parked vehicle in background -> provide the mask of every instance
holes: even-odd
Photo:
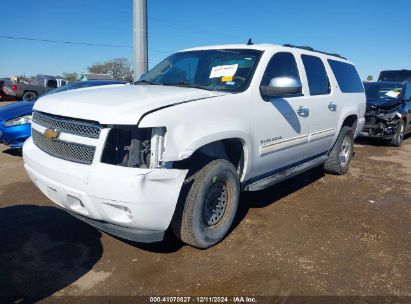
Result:
[[[364,82],[367,99],[367,106],[365,116],[365,125],[360,135],[366,137],[370,137],[383,139],[395,146],[401,146],[405,134],[411,132],[411,81],[403,82]]]
[[[34,100],[46,92],[65,85],[69,82],[63,79],[59,79],[53,76],[43,75],[37,75],[36,79],[34,83],[29,83],[23,82],[18,80],[18,81],[13,82],[12,86],[5,88],[5,93],[8,95],[13,96],[18,99],[26,100]]]
[[[323,165],[326,171],[335,174],[344,174],[348,171],[354,148],[353,141],[364,125],[365,97],[363,85],[353,64],[343,57],[300,47],[271,45],[227,45],[188,49],[169,56],[132,85],[81,90],[46,96],[36,103],[33,114],[32,135],[24,144],[23,155],[28,175],[47,197],[77,217],[99,229],[129,240],[144,242],[161,241],[170,224],[176,236],[186,243],[199,248],[207,248],[222,240],[230,230],[235,217],[241,190],[254,191],[263,189],[316,166]]]
[[[400,82],[407,81],[411,81],[411,70],[401,69],[403,70],[391,70],[381,71],[379,76],[378,81],[393,81]]]
[[[7,87],[11,88],[12,83],[10,79],[8,78],[0,78],[0,101],[6,100],[8,96],[7,92],[6,94]]]
[[[32,112],[35,100],[30,101],[23,101],[10,104],[0,108],[0,143],[7,144],[10,148],[14,148],[18,149],[21,148],[25,140],[31,136],[31,128]],[[98,86],[118,84],[124,84],[124,82],[111,80],[112,81],[82,81],[71,83],[47,92],[43,96],[71,90],[89,87]]]

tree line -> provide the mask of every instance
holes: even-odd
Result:
[[[120,58],[116,58],[108,60],[104,62],[98,62],[91,65],[87,68],[87,72],[95,74],[108,74],[112,76],[116,80],[127,81],[125,82],[133,81],[133,73],[132,64],[125,56]],[[65,80],[72,82],[78,80],[80,75],[76,72],[63,72],[62,75]]]

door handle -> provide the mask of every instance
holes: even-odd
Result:
[[[331,111],[335,112],[337,108],[337,106],[334,102],[330,102],[328,106],[328,109]]]
[[[309,110],[308,108],[301,106],[300,106],[297,111],[298,115],[302,116],[300,117],[305,117],[309,116],[310,111]]]

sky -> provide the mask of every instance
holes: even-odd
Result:
[[[411,0],[386,1],[380,0],[290,0],[286,1],[270,0],[209,0],[205,1],[161,0],[148,0],[149,67],[152,67],[170,54],[181,49],[203,45],[245,43],[250,37],[256,43],[307,45],[319,50],[340,54],[354,62],[363,80],[370,74],[376,79],[380,71],[386,69],[411,69],[411,25],[410,20]],[[85,72],[90,64],[124,56],[132,61],[132,0],[72,0],[66,1],[44,0],[1,0],[2,12],[0,19],[0,77],[9,77],[15,75],[34,75],[39,74],[60,75],[64,72]],[[3,36],[110,45],[110,47],[57,43],[30,40],[8,39]]]

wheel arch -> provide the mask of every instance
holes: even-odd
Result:
[[[341,129],[345,126],[351,127],[350,128],[353,130],[354,134],[357,127],[358,120],[358,116],[355,114],[351,114],[347,116],[346,115],[345,119],[344,119],[340,129]]]
[[[232,163],[235,167],[239,175],[240,181],[244,178],[247,169],[249,156],[248,145],[246,141],[239,137],[224,137],[226,138],[215,139],[211,141],[203,142],[194,149],[191,155],[184,159],[173,162],[173,168],[181,168],[188,169],[193,172],[194,172],[201,168],[209,162],[216,159],[224,159]]]

